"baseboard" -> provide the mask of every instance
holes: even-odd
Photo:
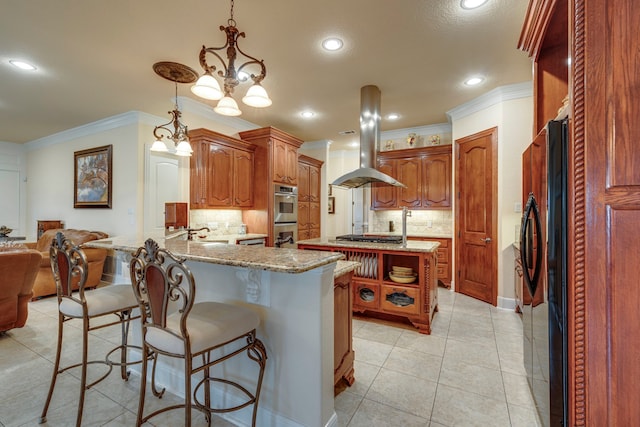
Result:
[[[502,309],[514,311],[516,306],[516,302],[515,298],[510,298],[500,297],[499,295],[497,303],[498,301],[497,307]]]

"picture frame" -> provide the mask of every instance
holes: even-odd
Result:
[[[98,147],[74,152],[74,208],[112,208],[112,156],[113,146],[110,145]]]
[[[335,197],[331,196],[329,196],[328,199],[328,213],[330,214],[334,214],[335,212]]]

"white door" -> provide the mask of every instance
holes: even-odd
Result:
[[[16,231],[11,236],[19,236],[20,228],[20,172],[16,170],[0,169],[0,226],[4,225]]]
[[[151,152],[147,151],[148,166],[146,169],[145,208],[145,224],[144,228],[145,232],[164,230],[164,206],[165,202],[177,202],[184,201],[188,202],[187,191],[184,190],[184,174],[181,170],[180,166],[181,158],[174,156]],[[183,161],[188,163],[188,159]]]

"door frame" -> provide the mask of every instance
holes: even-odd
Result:
[[[492,265],[491,276],[492,289],[491,294],[492,305],[497,307],[498,286],[498,253],[499,249],[498,230],[498,127],[496,126],[455,140],[454,143],[455,196],[455,207],[454,214],[456,219],[460,217],[460,145],[481,137],[490,136],[491,140],[491,162],[492,166],[491,187],[492,194],[496,195],[492,200],[492,217],[490,218],[492,230],[491,241],[494,245],[491,254]],[[459,293],[460,273],[460,264],[460,220],[454,221],[454,249],[455,253],[454,286],[455,292]]]

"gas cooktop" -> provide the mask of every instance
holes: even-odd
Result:
[[[402,236],[386,236],[364,235],[349,234],[347,235],[336,236],[336,241],[356,241],[360,242],[383,243],[398,244],[402,243]]]

